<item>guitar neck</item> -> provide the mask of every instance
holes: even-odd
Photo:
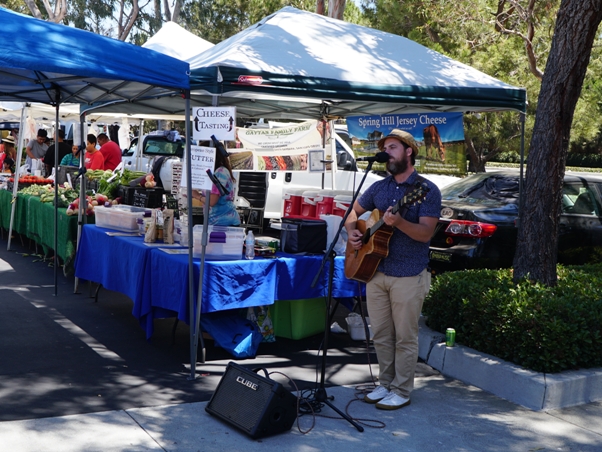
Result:
[[[398,214],[403,218],[413,203],[422,201],[421,200],[425,197],[429,190],[428,186],[424,183],[417,184],[415,189],[411,193],[407,194],[394,205],[391,210],[391,214]],[[363,243],[367,243],[370,239],[384,224],[383,218],[381,218],[375,222],[373,226],[366,230],[363,239]]]

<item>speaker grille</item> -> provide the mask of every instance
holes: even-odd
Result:
[[[205,410],[240,429],[254,438],[258,438],[290,430],[297,416],[297,405],[295,396],[278,383],[268,378],[263,377],[235,363],[230,362],[223,376]]]
[[[264,379],[259,378],[256,374],[245,372],[241,369],[229,367],[220,384],[220,387],[224,381],[228,387],[228,391],[217,391],[212,399],[212,405],[214,409],[218,410],[231,420],[235,420],[244,429],[250,431],[255,427],[264,414],[261,408],[265,406],[271,397],[272,391],[272,385]],[[254,385],[255,390],[247,386],[240,381],[239,377],[244,381]]]

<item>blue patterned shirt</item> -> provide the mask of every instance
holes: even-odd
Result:
[[[429,247],[430,241],[425,243],[414,240],[397,228],[395,228],[389,243],[389,253],[387,257],[381,260],[377,270],[389,276],[402,277],[417,276],[428,266],[429,258]],[[415,170],[404,183],[398,184],[391,175],[371,185],[358,199],[360,206],[369,211],[376,209],[384,212],[413,190],[414,185],[417,181],[418,174]],[[404,216],[407,221],[418,223],[420,217],[432,217],[439,218],[441,207],[441,193],[437,186],[429,180],[424,179],[429,189],[426,198],[410,207]]]

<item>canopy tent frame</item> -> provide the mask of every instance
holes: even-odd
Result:
[[[190,102],[196,107],[223,105],[236,107],[238,118],[257,118],[305,120],[309,119],[328,120],[350,116],[443,112],[476,112],[517,111],[524,115],[527,103],[525,89],[512,86],[405,38],[289,7],[285,7],[235,35],[193,57],[186,58],[191,67],[190,88]],[[171,95],[160,99],[144,98],[135,102],[111,101],[89,109],[96,113],[116,111],[125,114],[190,114],[190,103],[182,110],[182,103]],[[194,364],[196,358],[191,351],[191,377],[194,378]],[[191,285],[190,314],[194,313]],[[192,197],[188,192],[189,210]],[[190,221],[188,237],[192,237]]]
[[[58,132],[60,104],[68,102],[90,105],[102,101],[119,101],[134,102],[143,99],[155,99],[165,96],[189,97],[189,67],[187,63],[151,50],[75,28],[36,19],[0,7],[0,20],[3,24],[4,32],[0,37],[0,46],[11,51],[0,54],[0,100],[43,103],[54,106],[56,110],[55,119],[55,175],[58,167]],[[58,189],[55,183],[54,236],[54,295],[58,295],[58,259],[57,255]],[[11,215],[11,233],[18,180],[16,176],[13,191]],[[20,133],[18,155],[22,156],[22,133]],[[47,59],[38,57],[47,54]],[[20,167],[20,159],[15,166]]]

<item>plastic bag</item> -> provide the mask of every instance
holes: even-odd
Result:
[[[271,318],[268,306],[260,306],[258,307],[249,307],[247,311],[247,319],[255,323],[258,327],[263,337],[262,342],[274,342],[276,341],[273,324]]]

